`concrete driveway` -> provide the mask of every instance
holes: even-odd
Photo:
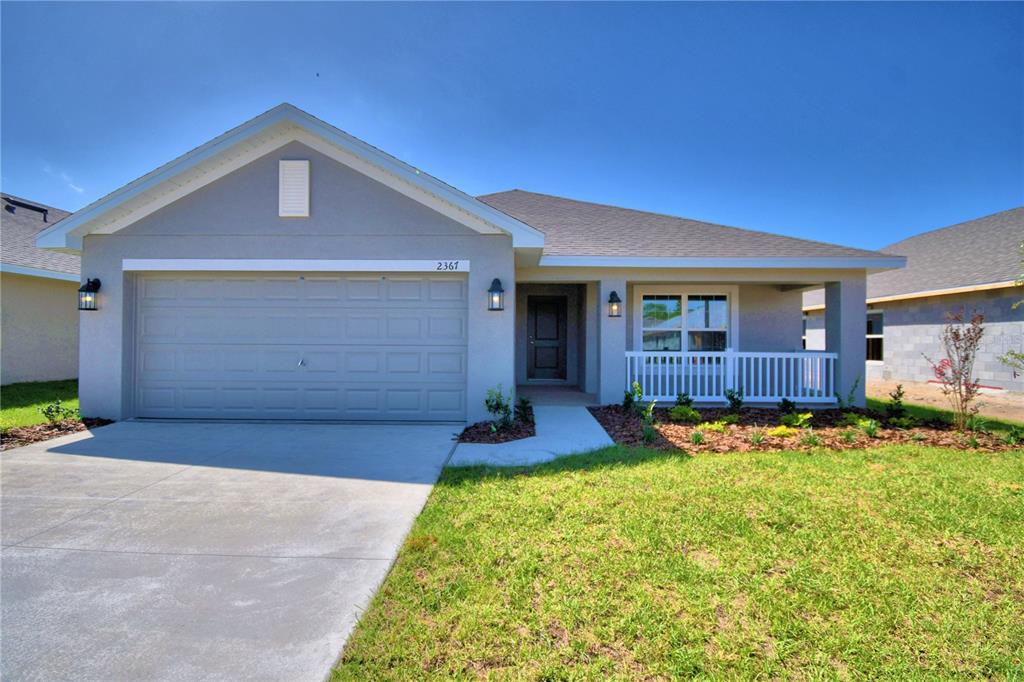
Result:
[[[383,579],[452,448],[453,426],[126,422],[0,454],[0,517],[3,547],[0,556],[0,677],[6,680],[144,680],[259,679],[320,680],[328,674],[356,620]]]

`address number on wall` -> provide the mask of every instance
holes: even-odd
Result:
[[[468,266],[464,266],[464,262],[459,260],[444,260],[436,262],[436,271],[447,272],[460,272],[468,270]]]

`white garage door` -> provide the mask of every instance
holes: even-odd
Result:
[[[365,420],[462,420],[465,416],[467,297],[465,275],[290,273],[227,274],[170,273],[140,275],[136,290],[136,412],[140,417]]]

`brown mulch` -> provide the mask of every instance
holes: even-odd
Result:
[[[477,422],[465,428],[458,438],[459,443],[474,443],[495,444],[507,442],[535,436],[536,432],[532,407],[528,407],[524,420],[515,420],[511,426],[492,430],[492,422],[488,421]]]
[[[988,451],[1004,451],[1022,448],[1007,444],[998,434],[978,432],[965,434],[955,431],[951,425],[941,421],[923,422],[910,429],[888,428],[885,415],[865,409],[849,409],[844,412],[855,412],[879,422],[875,438],[870,437],[859,428],[842,424],[843,411],[836,409],[814,411],[810,429],[798,429],[795,435],[784,437],[767,436],[767,432],[780,424],[780,414],[774,409],[745,408],[740,412],[738,424],[727,426],[724,433],[703,429],[704,443],[694,445],[691,438],[698,425],[671,423],[667,408],[656,409],[654,413],[657,438],[652,443],[644,443],[640,416],[617,405],[588,408],[616,444],[668,450],[681,450],[691,453],[710,453],[826,449],[843,450],[904,444]],[[715,422],[729,414],[728,409],[698,409],[703,422]],[[753,444],[750,439],[755,430],[765,432],[765,439],[759,444]],[[811,432],[818,440],[814,446],[804,440]],[[849,441],[843,434],[853,434]],[[971,443],[972,435],[976,441],[976,446]]]
[[[86,418],[81,420],[69,420],[58,422],[53,424],[47,423],[23,427],[13,427],[0,434],[0,450],[6,450],[38,442],[44,441],[85,430],[89,430],[114,423],[110,420],[93,418]]]

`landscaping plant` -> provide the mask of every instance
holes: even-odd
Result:
[[[488,412],[492,417],[491,429],[495,431],[500,428],[506,428],[512,425],[513,421],[512,398],[512,392],[505,398],[502,385],[500,384],[495,388],[489,389],[485,401],[485,406]]]
[[[40,412],[50,424],[56,424],[63,421],[79,419],[79,409],[64,407],[59,398],[53,402],[39,409]]]
[[[643,392],[642,387],[638,381],[634,381],[631,386],[631,390],[625,392],[623,399],[622,406],[625,411],[633,410],[638,412],[644,409],[642,405],[643,401]]]
[[[725,397],[729,404],[729,411],[735,414],[739,413],[743,406],[744,401],[742,391],[731,389],[727,389],[725,392]]]
[[[683,392],[678,394],[676,398],[675,405],[677,406],[692,407],[694,402],[693,400],[687,393]]]
[[[712,422],[704,422],[698,425],[698,429],[702,431],[707,431],[721,433],[726,433],[728,429],[726,424],[723,420]]]
[[[858,422],[858,426],[868,437],[873,438],[877,437],[877,433],[879,426],[878,422],[873,419],[862,419]]]
[[[952,406],[954,425],[960,431],[968,429],[968,419],[978,411],[978,406],[974,404],[979,388],[977,380],[972,376],[979,346],[984,334],[984,316],[975,310],[969,321],[965,321],[964,310],[957,312],[947,313],[944,327],[940,337],[943,349],[946,357],[938,361],[924,355],[932,367],[935,377],[940,381],[942,392]]]
[[[674,422],[681,423],[697,423],[701,421],[701,416],[698,411],[690,407],[682,405],[677,405],[669,410],[669,419]]]
[[[815,447],[821,444],[820,438],[814,433],[812,428],[807,428],[801,438],[800,442],[802,445]]]
[[[795,413],[783,414],[780,419],[781,424],[792,427],[799,428],[807,427],[811,423],[813,416],[813,412],[805,412],[803,413]]]
[[[784,425],[780,425],[768,431],[767,434],[769,437],[780,438],[792,437],[798,433],[797,429]]]
[[[705,443],[705,437],[703,432],[698,430],[694,430],[691,435],[691,442],[695,445],[699,445]]]
[[[858,376],[853,383],[845,400],[842,397],[838,392],[833,393],[837,403],[837,407],[842,410],[854,407],[856,392],[862,377]]]
[[[765,440],[765,434],[763,430],[759,429],[756,429],[751,432],[749,437],[751,444],[756,445],[761,445]]]
[[[797,408],[797,404],[793,401],[787,398],[783,398],[777,405],[778,412],[783,415],[792,414],[796,412]]]
[[[902,384],[897,384],[895,389],[889,393],[890,399],[885,406],[885,410],[887,415],[890,420],[902,418],[906,416],[906,409],[903,403],[905,392]]]
[[[523,422],[532,422],[532,408],[531,401],[525,397],[519,397],[515,409],[515,420]]]

